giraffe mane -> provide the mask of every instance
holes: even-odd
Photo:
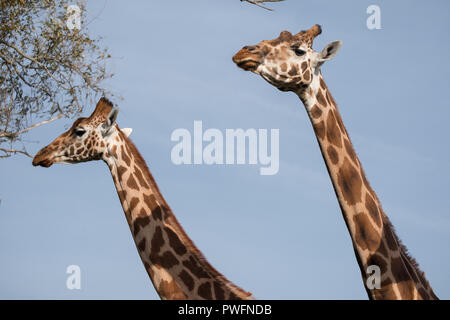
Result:
[[[413,269],[417,276],[419,280],[423,285],[425,287],[430,287],[429,281],[426,279],[424,271],[422,271],[419,264],[416,259],[412,256],[407,247],[403,244],[402,240],[398,236],[394,226],[391,222],[389,218],[384,212],[381,202],[378,197],[378,196],[373,190],[366,178],[366,174],[363,168],[361,166],[361,172],[367,184],[368,189],[372,190],[372,195],[377,199],[375,199],[379,206],[385,220],[385,227],[389,228],[394,238],[394,240],[397,244],[401,253],[404,253],[401,257],[402,259],[406,259],[409,264]],[[330,102],[335,106],[336,110],[339,110],[338,106],[332,95],[325,82],[321,84],[328,93],[329,94]],[[349,142],[353,146],[350,136],[348,135]],[[342,124],[345,131],[348,129]],[[355,149],[355,155],[357,152]]]
[[[426,287],[430,286],[429,281],[426,279],[424,271],[421,270],[419,264],[415,258],[411,255],[407,247],[403,244],[401,239],[398,236],[396,232],[395,228],[388,217],[386,215],[385,217],[386,221],[386,225],[390,228],[393,236],[399,247],[399,249],[404,255],[405,256],[401,258],[405,258],[410,264],[413,267],[414,271],[418,277],[420,282],[422,283],[424,287]]]

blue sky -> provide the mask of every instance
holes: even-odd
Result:
[[[324,31],[315,41],[315,49],[320,50],[330,41],[341,40],[345,43],[335,58],[322,67],[323,75],[340,108],[346,126],[369,179],[402,240],[420,264],[439,297],[450,298],[450,221],[448,123],[450,115],[448,96],[450,4],[446,1],[289,1],[271,5],[276,11],[270,12],[236,0],[218,1],[197,0],[193,1],[93,1],[87,6],[92,17],[99,15],[89,26],[91,33],[102,36],[113,57],[109,67],[116,75],[105,85],[123,97],[117,122],[120,126],[134,128],[131,137],[146,160],[166,199],[184,228],[213,265],[235,283],[263,299],[367,299],[345,225],[304,107],[294,94],[280,92],[255,75],[237,68],[230,59],[242,46],[277,37],[281,30],[296,32],[320,23]],[[139,258],[107,167],[101,162],[53,166],[49,169],[32,167],[30,158],[19,156],[0,161],[0,299],[94,299],[157,299],[156,295]],[[173,165],[169,157],[175,143],[170,140],[171,133],[178,128],[193,130],[194,120],[202,120],[204,128],[263,128],[280,130],[280,170],[275,176],[260,176],[258,166]],[[35,153],[67,128],[74,120],[64,119],[31,131],[27,137],[30,152]],[[65,269],[72,263],[81,267],[81,290],[67,290]],[[366,9],[371,3],[381,6],[381,30],[368,30]],[[95,106],[86,106],[84,114],[89,115]]]

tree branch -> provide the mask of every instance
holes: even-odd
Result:
[[[31,57],[14,45],[7,42],[1,39],[0,38],[0,43],[1,43],[8,47],[13,49],[19,54],[23,57],[35,63],[45,70],[48,75],[59,85],[64,89],[69,90],[51,73],[45,65],[37,60],[37,58]]]
[[[10,149],[8,149],[0,148],[0,152],[4,152],[5,153],[4,155],[0,155],[0,158],[5,158],[10,157],[12,153],[16,154],[18,153],[23,154],[31,158],[33,158],[34,157],[24,150]]]
[[[242,1],[240,2],[245,1],[252,4],[270,11],[273,11],[273,9],[266,7],[262,5],[261,4],[261,3],[270,2],[280,2],[285,0],[239,0]]]
[[[15,133],[4,132],[0,133],[0,137],[13,136],[17,136],[26,132],[30,131],[30,130],[43,125],[54,121],[60,119],[63,115],[61,112],[59,115],[53,118],[37,123],[29,127],[19,131]],[[4,151],[5,150],[0,148],[0,151]]]

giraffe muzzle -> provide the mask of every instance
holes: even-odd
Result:
[[[50,156],[49,155],[50,152],[47,151],[46,148],[43,148],[37,153],[33,159],[32,163],[34,167],[35,166],[49,167],[54,163],[54,159]]]
[[[261,58],[255,46],[245,46],[234,55],[232,59],[235,64],[239,67],[247,71],[254,71],[257,69],[261,62]]]

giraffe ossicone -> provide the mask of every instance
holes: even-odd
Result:
[[[318,24],[294,35],[287,31],[282,31],[277,39],[265,40],[256,45],[246,46],[234,55],[233,60],[240,68],[258,74],[268,82],[282,91],[290,91],[297,94],[305,106],[316,136],[336,194],[347,227],[351,237],[358,264],[365,284],[367,283],[369,266],[376,266],[380,267],[381,279],[380,288],[365,288],[370,299],[437,299],[431,286],[416,262],[409,254],[396,235],[393,227],[383,210],[376,194],[370,186],[354,149],[335,102],[323,79],[320,68],[324,62],[333,58],[343,43],[339,41],[330,42],[321,52],[314,51],[312,47],[314,38],[322,33],[322,29]]]
[[[132,129],[120,129],[116,122],[118,111],[108,99],[102,98],[89,118],[80,118],[75,121],[70,129],[62,134],[51,143],[39,151],[33,159],[33,166],[49,167],[55,163],[76,163],[102,159],[109,168],[129,226],[139,254],[147,272],[159,296],[164,299],[253,299],[252,295],[238,287],[228,280],[209,263],[185,232],[163,197],[144,160],[135,146],[128,137]]]

